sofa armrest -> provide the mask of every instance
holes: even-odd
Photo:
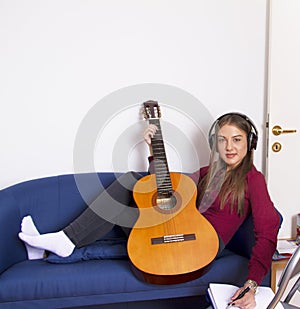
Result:
[[[14,264],[27,258],[23,243],[18,239],[18,233],[20,230],[20,215],[18,206],[13,196],[5,189],[0,192],[0,253],[1,251],[0,260],[0,273],[1,273]]]

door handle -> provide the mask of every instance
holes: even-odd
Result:
[[[286,130],[283,129],[278,125],[274,126],[272,129],[272,133],[276,136],[280,135],[281,134],[292,133],[296,133],[297,131],[296,129],[292,129]]]

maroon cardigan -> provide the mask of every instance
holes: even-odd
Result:
[[[235,210],[231,211],[230,206],[228,202],[221,211],[220,206],[220,201],[218,197],[206,211],[202,213],[213,226],[226,245],[231,239],[240,226],[249,214],[252,213],[254,225],[255,243],[248,266],[248,279],[255,280],[259,285],[270,268],[273,254],[276,249],[277,238],[280,222],[280,218],[270,198],[267,188],[264,176],[253,166],[251,170],[246,174],[245,204],[245,212],[244,216],[239,216]],[[207,172],[209,167],[204,167],[190,175],[197,185]]]

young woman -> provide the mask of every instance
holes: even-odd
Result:
[[[276,248],[277,237],[280,221],[279,216],[269,196],[264,177],[253,165],[253,154],[257,144],[257,131],[253,123],[247,116],[237,113],[229,113],[218,118],[213,124],[209,133],[209,141],[211,148],[211,158],[209,166],[203,168],[190,175],[198,186],[197,207],[204,217],[213,225],[219,236],[221,250],[228,243],[245,219],[252,213],[256,240],[248,266],[248,278],[244,285],[232,297],[232,301],[244,289],[249,286],[250,290],[245,296],[238,300],[234,301],[235,305],[243,309],[251,309],[255,307],[255,291],[270,268],[273,254]],[[124,223],[124,217],[128,228],[133,226],[138,213],[119,210],[113,213],[111,222],[100,217],[98,210],[105,207],[107,196],[109,196],[110,208],[114,209],[113,200],[124,205],[133,206],[132,189],[137,180],[141,178],[140,174],[130,172],[125,174],[115,182],[102,194],[74,221],[61,231],[40,235],[36,229],[30,216],[24,218],[22,222],[20,237],[26,244],[29,255],[41,256],[44,249],[66,257],[71,254],[75,247],[80,247],[93,242],[105,235],[118,221]],[[157,128],[150,124],[144,133],[144,138],[151,150],[151,138],[155,135]]]

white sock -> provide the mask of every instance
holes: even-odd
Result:
[[[59,231],[59,232],[43,234],[38,235],[34,236],[23,233],[23,232],[19,233],[19,238],[23,240],[26,243],[33,247],[45,250],[47,250],[56,254],[59,256],[64,257],[71,255],[75,247],[75,246],[72,242],[66,235],[63,231]]]
[[[27,216],[23,218],[21,225],[21,231],[26,234],[34,236],[37,235],[39,235],[39,233],[33,221],[31,216]],[[44,255],[44,250],[33,247],[26,243],[25,243],[27,254],[29,260],[42,259]]]

